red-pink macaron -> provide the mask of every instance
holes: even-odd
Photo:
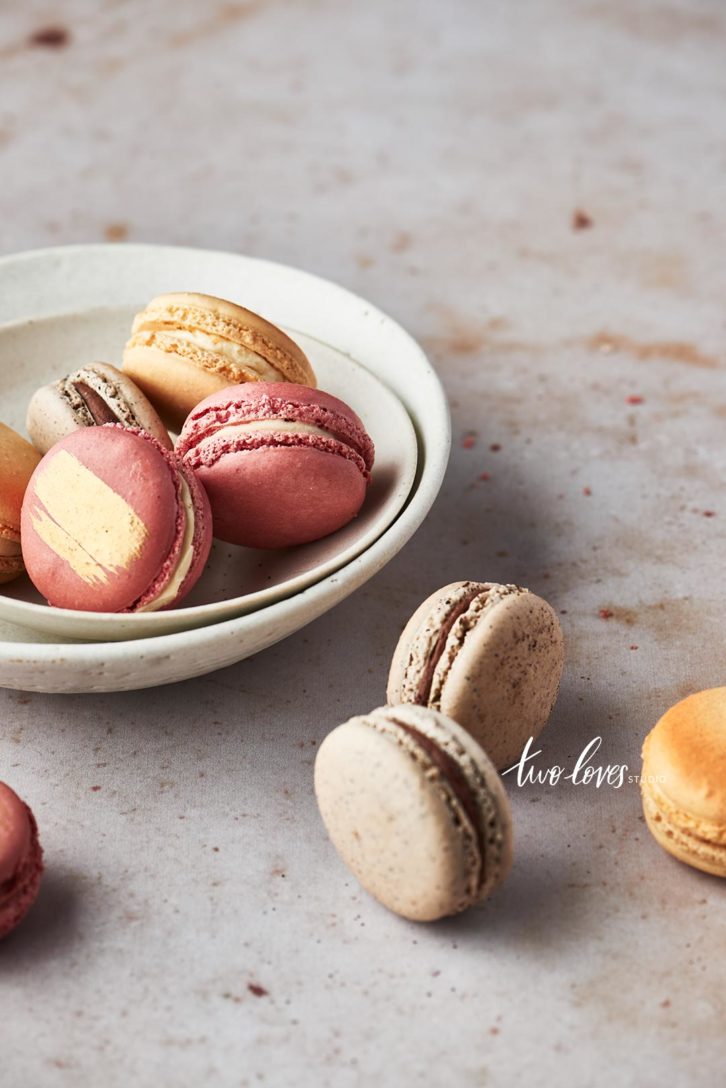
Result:
[[[23,919],[37,897],[43,868],[42,851],[39,843],[36,821],[30,809],[9,786],[0,782],[0,938],[4,937]]]
[[[228,542],[259,548],[286,547],[312,541],[338,530],[356,516],[364,500],[374,458],[374,445],[358,415],[343,401],[320,390],[297,384],[256,382],[229,387],[203,400],[190,414],[183,426],[177,451],[206,487],[213,513],[215,536]]]
[[[113,424],[79,430],[54,445],[37,467],[26,490],[21,516],[22,553],[30,579],[53,606],[99,612],[154,611],[176,605],[198,580],[211,548],[211,513],[205,490],[178,457],[145,432]]]

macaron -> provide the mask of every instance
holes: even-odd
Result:
[[[165,447],[171,450],[172,444],[167,431],[152,405],[131,379],[116,368],[107,363],[92,363],[57,381],[38,389],[32,397],[27,410],[26,428],[36,448],[44,454],[60,439],[83,427],[117,423],[147,431]]]
[[[0,938],[4,937],[21,922],[37,897],[43,868],[42,853],[35,819],[30,809],[9,786],[0,781]]]
[[[674,857],[695,868],[720,877],[726,877],[726,686],[698,692],[682,700],[666,711],[645,739],[642,751],[643,764],[640,784],[644,815],[648,828],[659,845]]]
[[[174,607],[196,583],[211,548],[211,513],[203,487],[176,456],[147,433],[115,424],[78,430],[54,445],[39,464],[29,483],[22,509],[21,526],[23,554],[30,578],[50,604],[64,608],[107,612],[150,611]]]
[[[191,413],[181,431],[177,451],[206,487],[213,513],[215,535],[226,542],[258,548],[281,548],[316,540],[341,528],[357,514],[365,498],[374,459],[374,445],[357,414],[341,400],[325,392],[293,383],[259,383],[232,386],[205,399]]]
[[[21,546],[20,520],[23,497],[30,478],[40,460],[40,455],[34,447],[8,426],[0,423],[0,583],[6,582],[23,573],[24,569]]]
[[[463,581],[447,585],[426,599],[406,624],[393,655],[386,696],[390,704],[411,703],[432,707],[453,718],[476,739],[500,771],[516,763],[530,737],[536,739],[548,720],[557,695],[564,662],[563,639],[559,621],[548,602],[519,586]]]
[[[315,791],[323,823],[339,855],[368,892],[395,913],[416,921],[431,921],[459,912],[487,898],[506,878],[512,862],[512,827],[509,803],[503,784],[487,755],[464,729],[436,710],[410,705],[384,707],[351,719],[328,734],[318,752],[314,770]]]
[[[131,337],[124,350],[123,369],[143,390],[172,429],[178,431],[189,412],[204,398],[230,385],[260,381],[287,381],[314,387],[316,383],[313,369],[301,348],[281,330],[261,316],[232,302],[202,294],[180,292],[155,297],[134,319]]]

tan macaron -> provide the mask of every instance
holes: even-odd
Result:
[[[0,422],[0,583],[6,582],[20,575],[25,569],[21,553],[20,518],[23,499],[30,478],[41,458],[37,450],[12,429]]]
[[[662,716],[645,740],[642,751],[643,765],[640,785],[646,823],[658,844],[679,860],[698,869],[726,878],[726,686],[697,692],[674,705]]]
[[[512,861],[512,830],[509,803],[502,782],[485,753],[457,723],[430,709],[410,705],[380,708],[344,723],[327,736],[319,750],[315,765],[315,790],[323,822],[339,854],[364,887],[387,908],[411,920],[429,921],[457,913],[483,900],[507,877]]]
[[[225,387],[250,381],[291,382],[315,387],[316,381],[311,365],[298,345],[276,326],[260,316],[231,302],[206,295],[182,292],[163,295],[154,299],[134,319],[131,337],[124,350],[123,369],[149,398],[168,426],[178,431],[189,412],[204,398]]]
[[[548,602],[518,586],[466,581],[449,584],[427,598],[409,620],[396,647],[390,670],[387,693],[388,703],[413,703],[439,710],[461,724],[485,750],[495,766],[502,771],[517,761],[529,737],[536,739],[548,720],[557,695],[564,662],[563,638],[559,622]]]

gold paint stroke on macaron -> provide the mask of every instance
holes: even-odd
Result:
[[[91,585],[107,583],[109,573],[128,568],[141,551],[148,537],[147,527],[126,500],[67,451],[61,450],[54,456],[36,480],[35,495],[43,506],[32,510],[32,525],[37,534],[84,581]]]

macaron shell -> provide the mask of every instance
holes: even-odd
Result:
[[[649,830],[656,841],[664,850],[680,861],[692,867],[721,878],[726,877],[726,844],[709,839],[709,829],[702,826],[692,832],[683,826],[683,821],[676,822],[668,818],[660,804],[660,800],[652,785],[646,781],[641,781],[641,791],[644,816]]]
[[[321,746],[315,764],[315,790],[323,822],[338,853],[366,890],[387,907],[410,920],[429,921],[448,915],[468,901],[469,868],[463,839],[443,798],[410,755],[391,738],[354,719],[329,733]]]
[[[228,370],[218,371],[204,369],[181,356],[152,347],[126,348],[123,363],[124,370],[149,399],[168,428],[176,433],[180,430],[189,412],[201,401],[213,393],[229,386],[231,381],[238,380],[238,376]]]
[[[57,443],[39,465],[29,484],[22,510],[23,553],[31,580],[53,605],[69,608],[113,612],[130,608],[156,579],[171,550],[177,530],[177,496],[175,475],[153,440],[120,426],[84,428]]]
[[[661,717],[646,739],[644,746],[644,773],[663,777],[662,791],[677,808],[697,818],[726,826],[726,686],[697,692],[678,702]]]
[[[0,583],[8,582],[24,572],[24,565],[20,548],[21,511],[23,499],[29,480],[40,461],[40,455],[31,444],[10,428],[0,422]]]
[[[534,594],[527,592],[504,597],[493,607],[484,611],[479,622],[465,632],[449,668],[442,662],[435,672],[443,680],[437,697],[435,680],[429,703],[458,722],[486,752],[498,770],[506,769],[519,759],[528,738],[536,739],[546,724],[557,696],[564,660],[562,632],[557,618],[549,604]]]
[[[263,446],[258,449],[236,451],[232,449],[209,468],[201,464],[195,471],[206,490],[214,515],[214,532],[217,537],[228,542],[256,548],[281,548],[301,544],[324,537],[345,525],[358,513],[366,494],[366,481],[357,467],[348,459],[308,446]]]
[[[0,783],[0,938],[6,936],[23,918],[37,897],[43,866],[35,819],[29,807],[5,783]]]

